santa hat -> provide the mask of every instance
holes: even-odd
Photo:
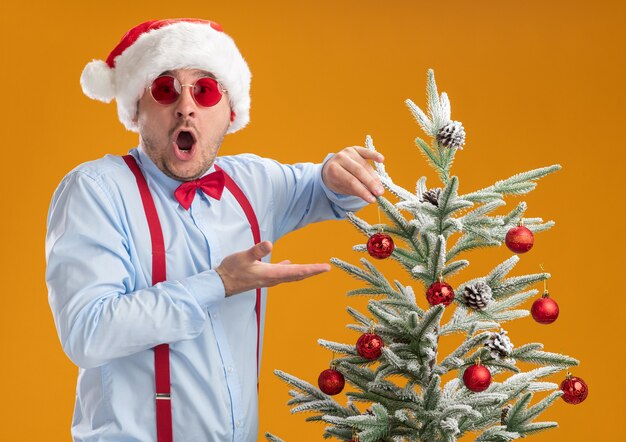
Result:
[[[209,71],[225,86],[235,117],[227,133],[232,133],[244,127],[249,121],[250,96],[249,92],[251,76],[248,66],[231,37],[225,34],[220,25],[214,22],[200,19],[183,18],[175,19],[153,20],[139,24],[127,32],[105,61],[94,60],[87,64],[82,73],[80,81],[83,91],[88,97],[107,103],[116,98],[119,118],[128,130],[137,132],[138,128],[132,121],[136,114],[137,102],[151,82],[164,71],[182,68],[194,68]]]

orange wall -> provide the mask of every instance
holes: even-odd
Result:
[[[462,120],[467,132],[467,147],[458,153],[452,172],[460,177],[461,193],[475,190],[522,171],[557,163],[564,169],[544,179],[532,194],[508,199],[507,209],[521,200],[528,201],[527,215],[556,221],[556,227],[537,236],[536,245],[513,270],[516,275],[537,272],[541,263],[552,276],[547,286],[561,307],[561,318],[552,326],[540,326],[528,318],[507,325],[513,343],[544,342],[546,349],[574,356],[583,362],[574,372],[588,381],[591,393],[586,403],[574,407],[558,401],[543,417],[560,422],[560,428],[533,437],[534,441],[618,440],[609,426],[624,418],[623,348],[624,296],[617,288],[623,263],[624,113],[624,3],[616,1],[387,1],[381,1],[233,2],[131,2],[36,2],[5,4],[0,20],[2,57],[4,166],[2,195],[7,212],[1,219],[3,287],[0,327],[3,343],[0,371],[2,386],[0,441],[68,441],[77,370],[61,351],[47,302],[44,248],[45,222],[50,196],[63,175],[77,164],[111,153],[123,154],[137,143],[136,135],[125,131],[117,120],[115,106],[92,101],[82,94],[78,79],[85,64],[93,58],[104,58],[128,28],[150,18],[197,16],[216,20],[234,37],[253,71],[252,122],[246,130],[226,138],[221,154],[252,152],[286,162],[319,161],[329,152],[364,143],[365,135],[371,133],[393,179],[410,190],[423,173],[432,185],[436,179],[413,144],[414,137],[423,135],[402,101],[409,97],[424,107],[426,68],[434,67],[439,87],[451,96],[453,119]],[[271,373],[276,367],[315,383],[319,372],[327,367],[330,355],[315,343],[318,338],[354,343],[358,335],[346,329],[348,304],[363,310],[367,299],[348,299],[344,293],[359,283],[335,268],[331,272],[309,280],[271,288],[261,384],[260,427],[290,441],[320,441],[323,425],[304,423],[305,415],[291,415],[286,404],[288,387]],[[346,222],[326,222],[291,234],[275,246],[274,261],[323,262],[334,256],[355,263],[361,257],[350,249],[364,238]],[[503,248],[467,254],[472,266],[450,281],[453,285],[483,274],[511,254]],[[412,284],[393,262],[376,263],[391,277]],[[374,206],[360,212],[370,223],[378,220]]]

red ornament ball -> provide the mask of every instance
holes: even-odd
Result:
[[[563,392],[562,398],[566,403],[571,404],[578,404],[582,402],[587,398],[588,392],[588,387],[584,380],[580,378],[572,376],[568,373],[567,377],[561,384],[561,389]]]
[[[491,383],[491,375],[489,369],[486,367],[478,363],[471,366],[466,369],[463,375],[463,381],[466,387],[470,390],[474,392],[481,392],[487,389]]]
[[[395,248],[393,240],[388,234],[382,233],[376,233],[369,238],[367,244],[367,248],[369,255],[377,259],[384,259],[389,257],[392,253]]]
[[[360,336],[356,344],[357,353],[362,357],[366,359],[373,360],[377,359],[382,353],[382,349],[384,345],[382,338],[378,335],[374,333],[366,333]]]
[[[318,385],[321,391],[329,395],[335,395],[339,393],[343,390],[345,383],[345,379],[341,372],[331,368],[323,371],[319,376],[318,381]]]
[[[551,298],[549,296],[547,291],[545,291],[542,297],[534,301],[534,302],[531,308],[531,314],[535,321],[541,324],[551,324],[558,318],[559,314],[559,308],[557,303]]]
[[[510,229],[507,233],[505,239],[505,243],[510,250],[518,254],[527,252],[531,249],[534,243],[534,236],[532,232],[527,228],[522,225],[519,225]]]
[[[446,306],[450,305],[454,299],[455,295],[452,287],[448,284],[444,282],[440,278],[440,280],[433,283],[428,289],[426,293],[427,299],[431,306],[442,304]]]

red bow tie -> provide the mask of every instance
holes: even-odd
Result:
[[[199,188],[206,194],[218,200],[221,198],[225,183],[225,179],[223,171],[219,170],[205,176],[199,179],[185,182],[178,187],[175,192],[175,197],[187,211],[191,205],[196,193],[196,190]]]

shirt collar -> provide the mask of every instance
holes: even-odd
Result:
[[[162,188],[174,199],[174,191],[184,182],[172,178],[168,176],[157,167],[151,159],[145,152],[141,144],[136,148],[132,149],[130,152],[138,161],[143,172],[153,180],[158,186]],[[215,171],[215,160],[214,162],[206,173],[202,175],[202,177]]]

